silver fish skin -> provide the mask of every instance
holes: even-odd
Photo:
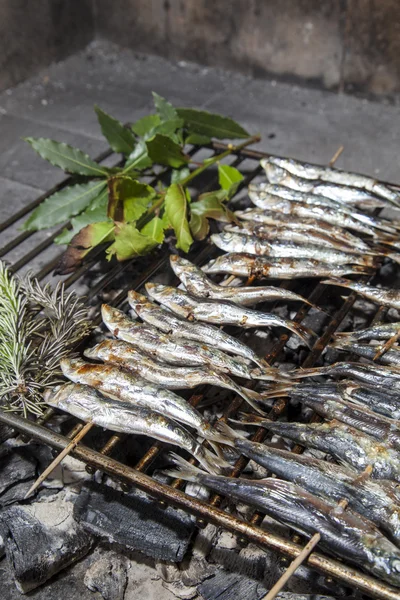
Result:
[[[395,367],[391,367],[375,364],[366,364],[354,362],[337,362],[327,366],[305,369],[300,369],[289,374],[294,379],[300,379],[308,377],[313,377],[322,375],[346,377],[364,384],[378,389],[383,388],[387,394],[386,388],[400,390],[400,370]]]
[[[321,232],[316,233],[312,230],[308,228],[302,228],[292,229],[284,226],[274,227],[257,224],[250,221],[244,221],[240,226],[232,224],[227,224],[223,227],[225,232],[235,233],[250,236],[255,236],[260,239],[272,242],[276,241],[310,245],[313,246],[320,246],[324,248],[330,248],[352,254],[359,254],[360,250],[350,247],[347,242],[337,241],[331,236]],[[364,253],[373,255],[378,253],[372,251],[367,248]]]
[[[318,235],[322,233],[329,238],[345,244],[356,250],[365,250],[369,252],[370,248],[365,242],[342,227],[337,226],[323,220],[319,220],[315,218],[306,218],[298,217],[289,221],[283,213],[264,210],[256,208],[246,208],[248,209],[235,211],[235,215],[239,220],[246,223],[250,223],[250,226],[255,226],[285,228],[289,230],[310,230],[313,234]]]
[[[335,419],[369,435],[380,440],[383,443],[400,451],[400,422],[377,414],[365,407],[361,406],[357,406],[345,400],[332,398],[327,398],[318,394],[318,391],[311,395],[306,395],[297,389],[290,393],[291,398],[297,400],[302,404],[311,408],[318,414],[328,419]]]
[[[167,286],[147,283],[146,289],[151,298],[166,306],[176,313],[190,320],[197,320],[224,325],[234,325],[246,328],[272,327],[279,326],[290,330],[308,344],[315,334],[299,324],[270,313],[264,313],[230,303],[196,298],[181,290]]]
[[[174,445],[186,450],[193,456],[198,459],[205,469],[214,473],[220,472],[226,465],[222,460],[198,442],[194,436],[181,425],[157,412],[129,403],[122,402],[107,398],[94,389],[86,385],[74,384],[66,384],[47,391],[45,400],[51,406],[65,411],[84,421],[92,423],[111,431],[129,434],[145,435],[166,443]]]
[[[371,208],[394,207],[391,203],[363,189],[317,180],[306,179],[298,176],[273,164],[267,163],[265,169],[269,181],[303,193],[309,193],[324,196],[340,203],[365,208]]]
[[[122,312],[107,305],[102,305],[102,317],[105,324],[115,337],[130,343],[159,360],[181,366],[211,366],[214,370],[247,379],[252,379],[252,371],[244,362],[217,349],[195,341],[182,338],[175,338],[161,333],[155,328],[135,323]]]
[[[355,291],[362,296],[378,304],[399,309],[400,309],[400,290],[375,287],[361,282],[353,281],[342,278],[332,278],[322,282],[323,284],[340,286]]]
[[[351,332],[352,331],[337,332],[335,335],[335,339],[339,339],[355,341],[367,341],[371,340],[384,341],[389,339],[400,333],[400,322],[394,322],[392,323],[378,324],[367,328]]]
[[[170,259],[172,268],[174,272],[183,284],[188,292],[194,296],[208,298],[215,300],[219,300],[233,302],[242,306],[252,306],[262,302],[279,300],[290,301],[297,301],[314,306],[308,300],[297,294],[291,291],[271,286],[267,287],[255,286],[236,287],[226,286],[216,284],[209,279],[201,269],[186,259],[182,258],[177,255],[171,255]]]
[[[65,377],[76,383],[90,385],[109,397],[137,406],[143,407],[161,414],[185,426],[193,428],[204,438],[219,442],[223,439],[204,417],[184,399],[169,390],[160,388],[139,377],[131,372],[126,371],[113,364],[92,364],[79,359],[62,359],[60,363],[61,369]]]
[[[277,434],[288,438],[309,448],[315,448],[332,455],[337,459],[350,465],[360,472],[370,465],[374,468],[370,477],[378,479],[391,479],[400,483],[400,453],[396,450],[380,443],[375,439],[345,424],[334,421],[330,422],[305,424],[301,423],[288,423],[267,421],[257,418],[257,424]]]
[[[327,182],[364,189],[390,201],[395,206],[400,206],[400,196],[396,191],[371,177],[334,168],[303,163],[297,160],[278,157],[273,156],[266,159],[271,163],[276,165],[300,177],[307,179],[319,179]],[[264,169],[264,159],[261,162]]]
[[[274,258],[299,258],[314,259],[333,264],[359,264],[373,267],[374,261],[373,257],[354,254],[336,250],[332,248],[300,244],[292,242],[267,241],[256,236],[252,235],[245,235],[240,233],[222,232],[218,234],[213,234],[209,237],[217,247],[227,252],[237,252],[269,257]]]
[[[374,358],[379,348],[380,347],[376,346],[354,342],[350,340],[345,342],[342,338],[330,343],[330,347],[353,353],[359,356],[384,365],[392,365],[400,367],[400,352],[398,348],[393,348],[387,351],[381,356],[374,360]]]
[[[150,357],[134,348],[130,343],[119,340],[110,340],[106,339],[92,347],[85,349],[84,354],[86,358],[97,359],[109,363],[119,365],[156,385],[170,390],[183,389],[189,389],[206,384],[234,391],[254,408],[260,410],[253,400],[260,400],[262,396],[253,390],[240,386],[227,376],[205,367],[178,367],[155,361]]]
[[[349,380],[344,380],[339,382],[319,383],[313,383],[301,381],[297,383],[294,381],[288,384],[284,384],[276,386],[268,392],[264,392],[263,396],[264,400],[278,396],[276,394],[289,395],[293,389],[294,395],[313,396],[320,398],[328,398],[328,400],[348,401],[360,406],[366,407],[375,413],[396,420],[400,420],[400,391],[394,387],[386,388],[382,386],[376,387],[366,384],[362,385]]]
[[[234,440],[235,447],[239,452],[275,474],[296,484],[314,494],[332,501],[348,500],[350,508],[371,520],[378,526],[396,543],[400,544],[400,505],[397,495],[386,485],[382,485],[380,481],[364,480],[355,481],[357,477],[357,473],[346,467],[315,458],[268,446],[269,445],[253,442],[238,435]]]
[[[259,357],[253,350],[239,340],[216,327],[212,325],[204,323],[189,323],[186,319],[179,317],[172,313],[149,301],[149,298],[134,291],[129,291],[128,296],[128,301],[131,307],[140,318],[147,324],[151,325],[173,337],[185,338],[208,344],[215,348],[250,360],[262,368],[267,366],[264,360]]]
[[[316,195],[311,192],[296,190],[287,186],[281,185],[275,185],[265,182],[267,183],[254,184],[250,184],[248,188],[249,192],[259,196],[260,200],[277,197],[292,201],[302,202],[306,204],[326,206],[335,209],[339,209],[349,214],[352,214],[353,209],[336,201],[321,195]],[[313,188],[308,181],[306,187]]]
[[[313,196],[307,196],[307,201],[289,200],[267,193],[255,192],[249,189],[249,197],[256,207],[270,211],[276,211],[294,216],[321,219],[329,222],[337,226],[348,228],[363,233],[374,236],[381,237],[388,234],[397,235],[396,229],[391,222],[359,212],[350,209],[341,205],[334,205],[333,201],[326,199],[322,202],[321,197]]]
[[[367,268],[359,265],[333,265],[312,259],[299,259],[289,258],[273,259],[242,253],[228,253],[211,260],[201,268],[206,274],[230,274],[248,278],[253,277],[259,279],[265,278],[280,279],[294,279],[299,278],[322,277],[326,276],[330,277],[347,274],[365,274],[369,272]]]
[[[318,532],[321,536],[321,546],[329,552],[360,565],[375,575],[395,585],[400,585],[400,550],[382,534],[371,521],[349,509],[345,511],[336,505],[316,497],[297,485],[279,479],[269,478],[259,481],[225,477],[206,474],[178,456],[173,460],[179,469],[169,470],[168,474],[206,486],[225,496],[250,505],[272,517],[282,523],[309,537]]]

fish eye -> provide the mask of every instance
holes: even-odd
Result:
[[[397,572],[400,572],[400,560],[395,559],[392,563],[392,569]]]

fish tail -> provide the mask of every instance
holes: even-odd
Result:
[[[241,412],[239,414],[241,420],[235,419],[229,419],[231,422],[240,424],[263,426],[264,428],[264,423],[267,429],[268,425],[274,423],[266,418],[261,417],[257,415]]]
[[[224,437],[216,427],[210,427],[206,430],[199,433],[204,436],[210,444],[215,450],[219,456],[223,456],[221,452],[217,445],[218,444],[224,444],[229,446],[233,445],[230,439]]]
[[[272,366],[267,369],[252,369],[250,373],[252,379],[268,381],[281,382],[287,382],[288,375],[273,368]]]
[[[221,456],[217,456],[212,452],[208,449],[201,445],[201,452],[197,453],[196,456],[202,466],[209,472],[215,474],[219,474],[228,470],[231,470],[231,465]],[[233,443],[230,439],[228,444],[227,438],[224,437],[224,443],[228,445],[233,445]]]
[[[318,336],[315,332],[310,329],[299,323],[293,322],[288,321],[286,325],[289,330],[291,331],[303,340],[307,346],[311,349],[313,344],[316,340]]]
[[[171,457],[176,469],[169,469],[164,471],[165,474],[174,478],[184,479],[185,481],[198,482],[201,475],[205,475],[207,472],[193,465],[189,462],[173,452],[170,452],[169,455]]]
[[[270,366],[268,362],[263,358],[258,357],[254,352],[252,359],[255,364],[257,364],[258,367],[263,368],[270,368]]]
[[[219,421],[216,425],[215,427],[227,438],[233,440],[239,439],[243,439],[243,436],[237,432],[232,428],[225,422],[223,421]]]
[[[299,369],[293,372],[291,375],[294,379],[300,379],[309,377],[313,377],[323,375],[329,374],[329,365],[326,367],[316,367],[304,369]]]
[[[351,281],[345,278],[341,277],[332,277],[329,279],[327,279],[320,282],[321,284],[328,285],[335,285],[343,287],[348,287],[348,285],[352,283]]]

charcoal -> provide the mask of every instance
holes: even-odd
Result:
[[[14,572],[15,584],[20,592],[25,593],[41,585],[56,573],[83,556],[89,551],[93,544],[93,538],[84,531],[72,518],[72,502],[67,502],[63,496],[58,503],[37,503],[36,505],[20,507],[13,506],[3,510],[0,514],[0,534],[3,538],[7,558]]]
[[[20,446],[22,447],[7,448],[7,450],[0,459],[0,506],[1,508],[23,499],[36,475],[38,462],[28,446]]]
[[[0,424],[0,444],[11,438],[15,435],[15,433],[14,429],[5,424],[1,423]]]
[[[113,552],[108,552],[94,562],[85,573],[84,580],[85,585],[93,592],[98,591],[102,596],[104,600],[123,600],[128,581],[127,572],[127,558]]]
[[[84,485],[74,507],[74,517],[86,530],[111,543],[123,546],[131,550],[137,550],[153,558],[178,562],[183,559],[195,527],[193,518],[180,511],[169,507],[164,510],[144,494],[137,491],[126,493],[121,492],[113,488],[90,481]]]

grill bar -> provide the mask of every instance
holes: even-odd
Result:
[[[297,556],[302,548],[298,545],[257,527],[263,516],[256,512],[249,523],[237,519],[217,508],[222,499],[215,494],[208,504],[191,498],[179,490],[182,481],[176,480],[168,487],[143,474],[164,446],[158,442],[141,458],[134,469],[119,462],[108,456],[125,435],[111,435],[104,447],[98,452],[79,444],[72,453],[85,462],[89,471],[100,469],[128,484],[134,484],[164,503],[175,505],[195,515],[203,524],[210,521],[227,528],[239,535],[242,541],[247,540],[282,553],[293,558]],[[350,567],[315,552],[309,557],[308,564],[328,576],[337,578],[342,582],[377,599],[393,599],[398,597],[399,591]],[[51,410],[35,424],[16,415],[0,411],[0,421],[9,424],[22,433],[59,449],[64,449],[69,440],[52,432],[49,428],[40,425],[54,414]],[[118,292],[112,304],[122,307],[126,301],[126,293],[130,288],[139,289],[151,278],[167,269],[168,257],[156,253],[146,270],[118,286]],[[303,363],[303,367],[312,366],[317,361],[333,333],[351,309],[357,295],[351,293],[326,326],[324,331]],[[137,258],[123,263],[117,263],[101,276],[89,290],[88,297],[93,301],[119,277],[135,265]],[[238,167],[245,160],[257,160],[257,165],[246,176],[241,186],[245,186],[260,173],[259,159],[268,155],[247,148],[236,152],[235,160],[231,164]],[[70,287],[86,275],[99,260],[102,249],[96,248],[86,259],[85,263],[75,272],[64,279],[65,286]],[[20,269],[41,253],[50,247],[57,232],[29,252],[14,264],[14,269]],[[0,232],[12,225],[40,203],[43,199],[70,182],[69,178],[27,207],[0,227]],[[217,251],[210,245],[199,245],[193,249],[191,259],[200,265]],[[283,333],[266,358],[271,363],[277,359],[289,336]],[[38,278],[43,280],[54,268],[61,257],[57,256],[46,263],[37,273]],[[275,402],[269,418],[278,418],[285,410],[287,401],[283,397]],[[316,303],[327,290],[326,286],[317,283],[308,299]],[[242,403],[242,398],[235,397],[225,411],[224,418],[234,415]],[[239,476],[248,460],[240,457],[233,469],[232,476]],[[300,322],[311,307],[302,305],[293,320]],[[0,256],[18,245],[28,237],[25,233],[19,236],[20,241],[11,248],[7,245],[0,249]],[[268,433],[259,427],[252,439],[262,441]],[[224,144],[214,143],[211,148],[217,153],[228,149]],[[208,185],[203,187],[199,193],[207,191],[215,185],[215,177]],[[203,397],[196,394],[190,400],[194,406]],[[293,287],[297,282],[283,282],[282,286]],[[109,152],[103,154],[99,161],[113,154]],[[158,179],[167,175],[167,170],[159,174]],[[197,148],[193,148],[190,153],[195,154]],[[83,426],[79,422],[73,429]],[[94,322],[100,324],[100,316]]]
[[[254,543],[294,558],[300,553],[302,547],[281,537],[249,524],[216,508],[208,505],[178,490],[162,484],[135,469],[128,467],[79,443],[76,448],[72,451],[72,455],[93,467],[118,477],[138,487],[150,495],[197,516],[201,517],[208,521],[244,536]],[[344,583],[380,600],[398,600],[398,589],[381,583],[374,578],[361,574],[356,570],[314,551],[309,557],[306,564],[327,575],[338,579]],[[60,435],[42,426],[27,421],[15,415],[0,411],[0,421],[28,435],[33,435],[38,440],[59,450],[63,450],[70,442],[69,438]]]

